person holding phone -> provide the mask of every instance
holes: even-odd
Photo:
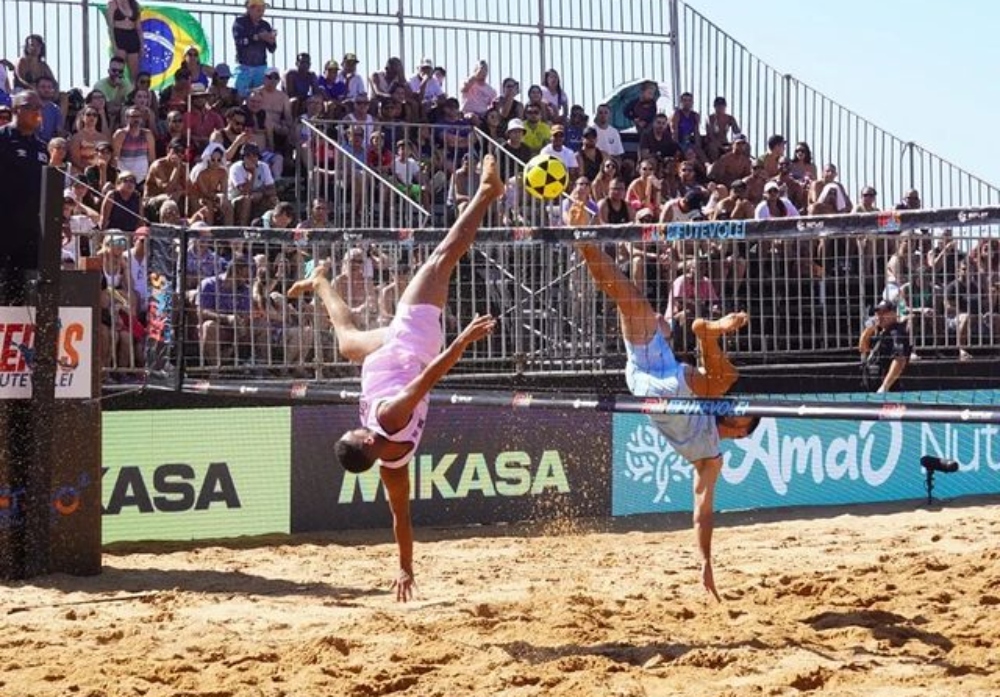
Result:
[[[277,31],[263,18],[266,6],[265,0],[246,0],[246,13],[235,19],[231,29],[236,47],[237,61],[235,90],[244,99],[253,89],[263,86],[267,65],[267,54],[276,52]]]

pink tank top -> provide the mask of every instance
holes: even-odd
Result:
[[[427,366],[412,354],[401,350],[398,342],[389,342],[377,351],[369,355],[363,364],[361,380],[362,398],[360,402],[360,415],[362,425],[392,442],[412,444],[412,448],[402,457],[393,461],[381,460],[382,467],[397,468],[405,466],[412,457],[421,439],[425,427],[430,397],[425,397],[416,407],[407,425],[393,433],[388,433],[378,420],[378,411],[381,404],[398,395]]]

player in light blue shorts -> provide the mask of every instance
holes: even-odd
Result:
[[[677,361],[667,341],[670,335],[669,325],[634,284],[621,272],[612,259],[593,243],[578,243],[577,247],[598,287],[614,301],[617,306],[627,352],[626,381],[632,394],[640,397],[671,398],[719,398],[725,395],[738,378],[738,372],[722,351],[720,336],[740,330],[748,321],[746,313],[734,313],[715,321],[696,319],[691,327],[698,340],[702,366],[697,368]],[[714,489],[722,464],[720,438],[744,438],[756,428],[759,417],[716,417],[705,414],[663,414],[650,416],[673,448],[694,466],[694,527],[703,561],[702,580],[704,587],[718,599],[711,561]]]

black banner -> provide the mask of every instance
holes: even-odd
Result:
[[[586,517],[602,517],[610,515],[610,485],[611,415],[596,413],[516,412],[459,405],[452,407],[432,407],[423,441],[410,466],[413,522],[416,526],[481,524]],[[292,431],[291,532],[391,526],[391,518],[376,468],[360,476],[347,473],[333,460],[333,446],[342,433],[358,426],[357,406],[303,406],[293,408]]]
[[[477,241],[522,244],[541,243],[561,243],[577,240],[604,241],[661,241],[687,239],[743,239],[754,236],[767,237],[816,237],[826,235],[855,233],[860,234],[897,233],[904,230],[924,228],[951,228],[1000,224],[1000,206],[892,211],[738,221],[702,221],[668,224],[535,228],[484,228],[477,233]],[[434,243],[443,239],[447,231],[442,229],[381,228],[377,229],[360,228],[343,230],[309,230],[309,243],[361,242]],[[218,240],[281,241],[283,233],[257,228],[212,228],[212,237]],[[156,225],[153,236],[174,238],[180,235],[179,229]],[[294,244],[291,235],[287,230],[284,234],[288,244]]]

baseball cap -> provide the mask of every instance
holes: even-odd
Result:
[[[422,59],[420,63],[420,67],[428,67],[433,68],[434,64],[432,60],[426,57]]]
[[[339,69],[340,67],[338,62],[334,60],[330,60],[325,63],[324,70],[335,69]]]
[[[877,191],[872,187],[871,186],[867,186],[861,191],[862,195],[877,195]]]
[[[78,199],[73,188],[65,188],[63,192],[64,200],[68,200],[76,202]]]
[[[513,130],[517,130],[526,131],[524,123],[520,119],[514,118],[509,121],[507,127],[507,133],[509,133]]]
[[[229,78],[232,76],[231,70],[227,63],[221,63],[216,65],[214,69],[215,76],[222,79]]]
[[[552,135],[561,134],[565,134],[565,128],[561,125],[557,124],[552,127],[550,131]]]
[[[875,313],[886,312],[897,312],[897,306],[894,302],[887,300],[881,300],[875,307]]]
[[[739,134],[734,136],[733,143],[744,143],[748,142],[747,136],[743,134]]]
[[[356,54],[352,53],[346,53],[343,57],[342,62],[346,63],[349,62],[359,62]]]
[[[196,83],[191,86],[190,94],[194,97],[203,96],[207,96],[208,92],[207,88],[204,84]]]
[[[764,192],[768,192],[772,190],[780,191],[780,186],[776,182],[772,181],[768,181],[764,187]]]
[[[272,76],[272,75],[280,77],[280,72],[277,67],[271,66],[265,72],[265,76]]]

